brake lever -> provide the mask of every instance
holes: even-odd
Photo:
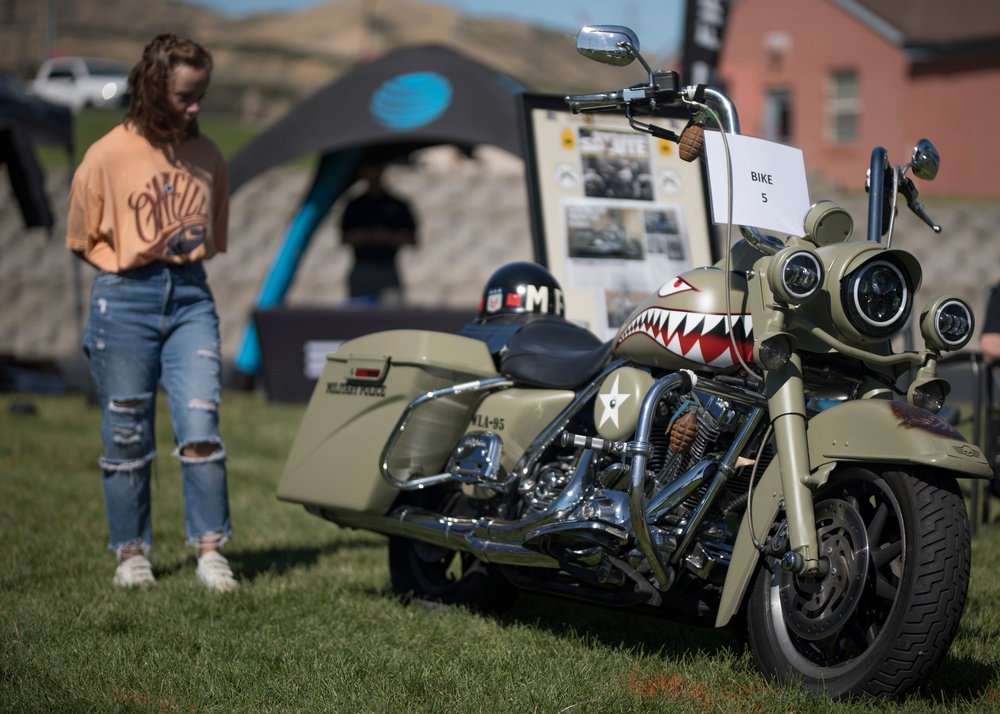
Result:
[[[933,221],[926,212],[923,205],[918,199],[919,193],[915,185],[909,177],[903,177],[899,183],[899,191],[903,194],[906,199],[909,209],[923,221],[936,233],[942,233],[942,228]]]

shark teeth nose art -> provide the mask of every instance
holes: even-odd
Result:
[[[637,335],[644,335],[653,340],[666,350],[689,361],[721,368],[733,366],[739,361],[733,348],[733,337],[744,359],[748,361],[752,359],[753,338],[751,316],[747,314],[733,314],[730,318],[723,314],[705,313],[651,307],[639,314],[622,332],[618,345]]]

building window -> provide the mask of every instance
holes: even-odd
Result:
[[[847,144],[856,142],[859,138],[860,108],[860,96],[858,76],[854,70],[835,70],[829,76],[827,95],[827,137],[831,144]]]
[[[764,138],[771,141],[786,143],[792,143],[792,95],[789,90],[773,88],[767,90],[764,106]]]

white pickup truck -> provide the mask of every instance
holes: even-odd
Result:
[[[92,107],[112,109],[125,106],[127,102],[127,82],[130,69],[126,64],[108,59],[77,57],[56,57],[43,62],[34,81],[28,87],[30,93],[44,100],[69,107],[75,112],[86,107]]]

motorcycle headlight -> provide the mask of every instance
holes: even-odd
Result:
[[[793,247],[781,250],[774,256],[767,272],[769,284],[774,295],[780,300],[788,304],[802,304],[816,295],[823,283],[824,271],[823,266],[818,256],[809,249]]]
[[[965,346],[970,340],[974,330],[974,319],[971,307],[962,299],[950,296],[936,298],[922,313],[920,323],[921,333],[929,348],[940,350],[956,350]]]
[[[911,310],[913,298],[909,278],[893,261],[886,259],[876,259],[866,263],[854,271],[842,284],[842,298],[847,316],[853,327],[863,334],[874,337],[887,337],[900,329],[907,319]]]

